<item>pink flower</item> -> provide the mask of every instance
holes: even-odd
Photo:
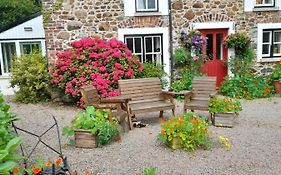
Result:
[[[124,69],[122,65],[119,63],[115,63],[114,66],[118,69]]]
[[[125,57],[131,57],[132,55],[132,53],[128,48],[125,52]]]
[[[75,72],[76,70],[76,68],[75,67],[71,67],[70,70],[70,72]]]
[[[65,71],[67,70],[67,66],[64,66],[59,69],[64,72]]]
[[[116,58],[120,58],[121,56],[121,55],[120,51],[117,51],[113,52],[112,56]]]
[[[106,70],[107,69],[103,66],[99,68],[100,72],[105,72]]]

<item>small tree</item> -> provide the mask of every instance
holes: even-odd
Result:
[[[27,103],[36,103],[40,101],[44,101],[48,100],[50,96],[49,91],[49,78],[46,58],[41,55],[38,51],[36,51],[28,55],[24,55],[19,58],[14,58],[12,65],[12,72],[11,70],[12,75],[11,86],[13,87],[18,86],[20,90],[16,92],[16,100],[20,102]]]

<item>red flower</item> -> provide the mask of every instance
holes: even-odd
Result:
[[[19,168],[17,167],[16,167],[12,169],[12,171],[15,175],[16,174],[19,172]]]
[[[61,158],[58,158],[55,163],[56,167],[57,166],[61,165],[62,161]]]
[[[33,168],[32,172],[35,174],[39,174],[41,172],[41,168],[40,167],[37,167]]]

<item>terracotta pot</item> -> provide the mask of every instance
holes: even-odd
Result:
[[[277,93],[281,94],[281,82],[277,80],[275,80],[274,83],[276,93]]]

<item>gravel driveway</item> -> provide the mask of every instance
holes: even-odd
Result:
[[[87,169],[94,171],[98,174],[115,175],[129,175],[142,174],[144,168],[151,166],[156,167],[159,175],[202,174],[224,174],[277,175],[281,174],[281,97],[276,97],[268,99],[262,99],[251,101],[241,101],[244,109],[236,119],[234,128],[222,128],[210,126],[210,130],[213,134],[214,145],[211,150],[199,150],[192,152],[188,152],[181,150],[172,151],[155,138],[160,130],[158,118],[158,113],[150,113],[137,117],[145,123],[150,123],[146,128],[136,128],[122,136],[122,141],[113,143],[100,148],[92,149],[77,149],[72,146],[67,145],[67,139],[62,136],[63,153],[68,157],[68,161],[72,169],[82,170]],[[53,124],[52,115],[56,117],[61,129],[69,123],[79,108],[50,103],[33,105],[34,104],[19,104],[8,100],[13,112],[15,112],[21,120],[16,123],[19,127],[25,128],[36,133],[41,133]],[[57,157],[52,152],[41,145],[34,153],[31,158],[38,156],[46,159]],[[20,132],[24,139],[25,149],[30,151],[32,147],[36,142],[36,139]],[[57,142],[54,128],[50,133],[42,138],[48,143],[56,148]],[[218,141],[218,135],[227,136],[230,140],[232,145],[229,152]],[[182,113],[182,103],[178,102],[176,114]],[[171,113],[164,113],[164,117],[168,117]]]

